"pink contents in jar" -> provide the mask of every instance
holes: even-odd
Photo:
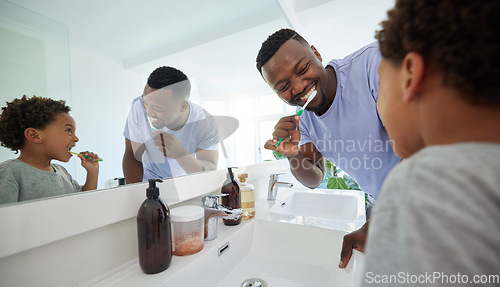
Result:
[[[204,209],[199,206],[183,206],[172,209],[170,213],[172,228],[172,251],[173,255],[180,256],[188,255],[196,253],[202,250],[204,246]]]
[[[174,248],[173,254],[179,256],[188,255],[196,253],[202,250],[204,246],[204,239],[203,232],[200,230],[195,232],[187,234],[182,234],[174,238]]]

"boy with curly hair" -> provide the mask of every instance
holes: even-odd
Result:
[[[417,279],[421,286],[499,286],[500,244],[500,36],[500,0],[471,1],[459,0],[397,0],[394,8],[388,12],[388,19],[382,23],[382,30],[377,33],[382,59],[379,69],[380,80],[378,110],[390,137],[394,142],[395,153],[411,155],[392,170],[384,183],[378,204],[374,208],[367,239],[364,286],[387,286],[415,284]]]
[[[74,120],[69,114],[70,108],[66,106],[64,101],[57,101],[47,98],[34,96],[30,98],[24,96],[20,99],[15,99],[2,108],[2,113],[0,117],[0,139],[1,145],[21,154],[17,159],[8,160],[0,164],[0,204],[30,200],[96,189],[99,169],[98,156],[91,152],[86,151],[77,156],[81,159],[81,163],[87,172],[86,183],[81,187],[62,166],[51,162],[55,159],[64,162],[68,162],[72,155],[70,151],[80,139],[75,135],[76,125]]]

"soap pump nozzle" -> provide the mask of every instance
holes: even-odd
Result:
[[[238,167],[228,167],[228,171],[229,179],[230,177],[231,181],[234,181],[234,174],[232,169],[234,168],[238,169]]]
[[[149,186],[146,190],[146,194],[148,198],[155,198],[159,197],[159,189],[156,185],[156,182],[163,182],[162,180],[158,179],[149,179],[148,182],[149,182]]]

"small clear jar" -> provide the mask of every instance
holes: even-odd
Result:
[[[170,210],[170,215],[172,230],[172,251],[173,255],[180,256],[188,255],[196,253],[202,250],[204,246],[204,209],[200,206],[180,206]]]

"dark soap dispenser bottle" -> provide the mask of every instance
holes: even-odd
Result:
[[[147,198],[140,207],[137,216],[138,249],[139,263],[143,272],[147,274],[153,274],[161,272],[169,267],[172,259],[171,236],[170,212],[167,205],[159,196],[159,189],[156,185],[156,182],[163,182],[158,179],[149,179],[149,187],[146,191]]]
[[[241,194],[239,186],[235,180],[234,175],[231,168],[229,166],[228,171],[227,178],[224,183],[221,189],[221,193],[229,195],[227,196],[222,196],[222,205],[226,207],[234,209],[237,208],[241,208]],[[230,219],[223,219],[224,224],[229,226],[241,224],[240,223],[242,219],[240,218],[236,220]]]

